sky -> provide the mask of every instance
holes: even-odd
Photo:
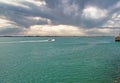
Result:
[[[120,33],[120,0],[0,0],[0,36],[10,36],[17,35],[19,36],[24,35],[29,36],[27,35],[34,36],[81,36],[113,36],[119,33]]]

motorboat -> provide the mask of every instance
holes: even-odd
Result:
[[[49,39],[47,40],[49,41],[55,41],[55,39],[51,38]]]

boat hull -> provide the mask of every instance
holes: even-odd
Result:
[[[115,37],[115,41],[118,42],[120,42],[120,36],[116,36],[118,37]]]

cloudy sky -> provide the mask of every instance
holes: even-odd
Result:
[[[0,35],[36,35],[45,36],[49,35],[54,36],[52,35],[61,36],[102,36],[107,35],[109,36],[118,34],[120,31],[120,0],[0,0]]]

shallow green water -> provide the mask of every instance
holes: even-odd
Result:
[[[118,42],[114,42],[114,37],[55,37],[56,41],[55,42],[51,42],[45,41],[49,38],[47,37],[1,37],[0,40],[0,83],[115,83],[114,81],[116,80],[116,83],[118,83],[117,81],[118,77],[120,77],[120,43]],[[40,40],[40,42],[34,42],[37,41]],[[20,42],[22,41],[27,41],[25,42]],[[27,42],[30,41],[32,42]]]

